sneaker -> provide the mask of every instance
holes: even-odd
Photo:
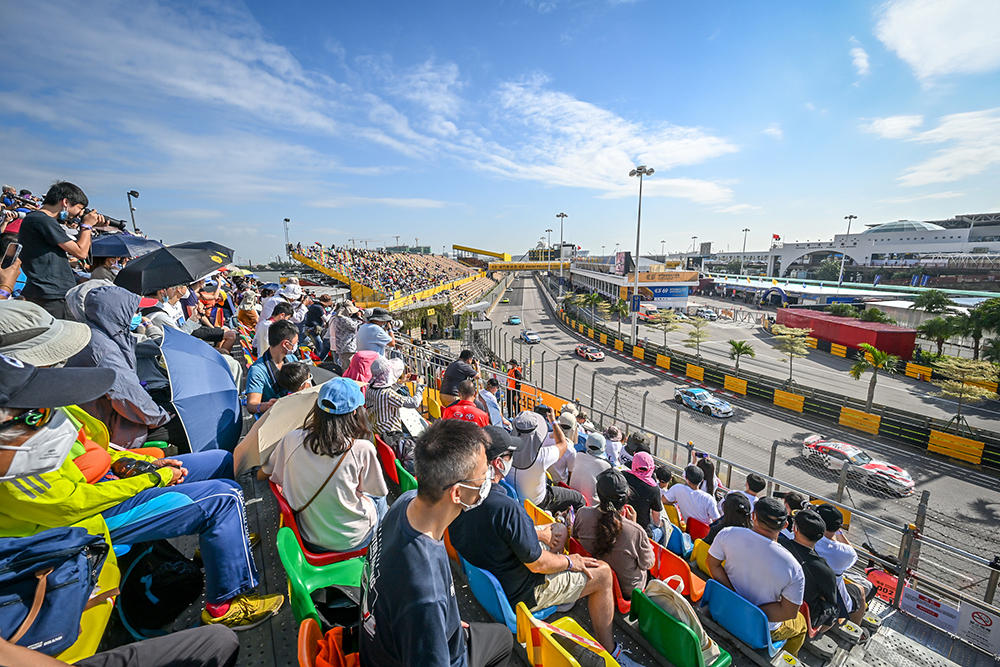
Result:
[[[249,544],[252,550],[260,541],[260,534],[252,532],[249,535]],[[193,559],[201,560],[201,551],[200,546],[195,550],[193,555]]]
[[[235,631],[247,630],[258,626],[276,614],[283,605],[284,599],[283,594],[270,594],[272,595],[256,596],[240,595],[230,601],[230,607],[226,613],[218,617],[213,617],[207,610],[203,610],[201,616],[202,625],[220,624],[230,628]]]
[[[634,661],[631,657],[630,652],[626,650],[619,644],[618,646],[619,650],[617,655],[613,655],[613,657],[621,667],[645,667],[642,665]]]

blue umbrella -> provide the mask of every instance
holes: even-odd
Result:
[[[262,285],[260,289],[265,290],[272,290],[276,291],[280,288],[280,284],[271,282],[273,283],[267,283]]]
[[[193,453],[214,448],[233,451],[241,435],[242,417],[238,391],[228,366],[218,351],[204,342],[177,329],[166,327],[161,347],[171,387],[171,399],[185,430]]]
[[[103,235],[93,240],[91,247],[91,253],[93,257],[121,257],[136,258],[164,246],[157,241],[137,236],[121,234]]]

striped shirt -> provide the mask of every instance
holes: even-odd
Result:
[[[421,405],[424,386],[419,384],[416,387],[416,394],[412,397],[401,395],[395,386],[377,388],[369,387],[366,393],[366,406],[370,424],[374,431],[381,435],[402,431],[402,426],[399,414],[401,408],[410,408],[419,409]]]

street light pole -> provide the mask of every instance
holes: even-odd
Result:
[[[634,283],[634,289],[633,294],[636,299],[639,294],[639,257],[641,222],[641,204],[643,177],[646,175],[653,175],[655,169],[643,165],[631,170],[629,174],[630,177],[639,176],[639,191],[635,256],[633,259]],[[637,342],[638,330],[637,310],[632,310],[631,326],[632,334],[631,341],[633,345]]]
[[[846,259],[846,252],[842,251],[842,256],[839,275],[838,284],[838,294],[843,281],[845,261]],[[858,218],[854,215],[847,215],[844,219],[848,220],[847,234],[849,237],[851,224],[853,220]]]
[[[547,239],[547,243],[548,247],[546,252],[548,261],[548,274],[547,280],[551,280],[551,238],[550,236],[552,231],[551,227],[546,229]]]
[[[563,232],[564,230],[563,225],[565,218],[569,216],[563,212],[557,213],[556,217],[560,219],[560,251],[558,260],[560,265],[559,294],[560,299],[563,295],[563,258],[562,258],[564,239]]]
[[[740,271],[740,275],[743,275],[744,269],[745,253],[746,247],[747,233],[751,230],[748,228],[743,228],[744,237],[743,248],[741,256]]]
[[[665,240],[661,240],[661,254],[663,257],[663,261],[665,262],[666,261],[665,252]]]
[[[285,218],[283,221],[284,226],[284,230],[286,245],[285,247],[286,251],[286,262],[290,264],[290,257],[291,247],[289,236],[289,230],[288,225],[291,219]]]
[[[136,224],[134,214],[135,209],[132,204],[132,198],[139,198],[139,192],[135,190],[129,190],[127,194],[129,209],[134,231],[138,233]]]

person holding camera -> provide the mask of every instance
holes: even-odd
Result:
[[[387,347],[395,347],[396,341],[393,331],[394,325],[392,316],[387,309],[375,307],[367,319],[367,323],[362,325],[358,330],[356,337],[357,351],[372,351],[381,356],[385,356]]]
[[[440,388],[442,407],[447,407],[458,401],[459,385],[466,380],[475,380],[481,377],[477,360],[474,357],[472,350],[463,350],[458,359],[450,364],[446,369],[443,376]]]
[[[17,234],[22,247],[21,258],[27,283],[21,293],[24,298],[37,304],[58,319],[71,319],[66,304],[66,293],[76,285],[76,279],[67,260],[66,254],[83,261],[89,254],[93,227],[104,225],[104,216],[92,211],[84,213],[89,201],[82,189],[72,183],[60,181],[53,184],[46,194],[41,208],[26,215]],[[82,216],[77,240],[71,240],[64,225]]]

